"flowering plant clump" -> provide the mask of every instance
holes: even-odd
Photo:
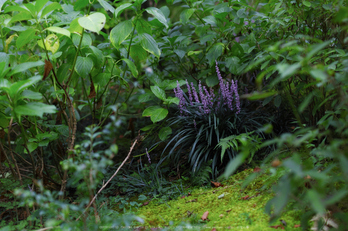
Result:
[[[213,177],[223,170],[226,163],[237,155],[236,151],[230,148],[222,153],[221,145],[218,145],[222,139],[231,136],[237,136],[241,134],[254,134],[261,138],[265,138],[264,134],[258,129],[269,122],[271,117],[262,111],[252,109],[251,104],[245,104],[240,101],[238,90],[238,80],[224,81],[218,67],[216,62],[216,72],[219,79],[219,89],[215,91],[202,85],[200,81],[196,89],[194,84],[186,81],[187,92],[185,93],[178,83],[174,91],[176,97],[180,100],[177,107],[178,113],[173,117],[169,119],[169,126],[173,128],[173,133],[163,152],[161,163],[169,157],[172,164],[182,163],[182,159],[187,159],[192,168],[194,173],[205,163],[211,160],[212,166]]]
[[[177,87],[174,91],[175,95],[180,101],[178,106],[180,111],[180,115],[185,115],[185,111],[188,105],[193,106],[193,104],[199,104],[199,110],[204,114],[216,113],[218,108],[222,107],[226,107],[226,110],[233,111],[237,114],[241,111],[240,107],[240,103],[238,91],[238,81],[231,80],[231,83],[227,82],[225,84],[218,67],[218,63],[216,61],[216,70],[219,80],[219,84],[220,88],[217,96],[216,97],[212,88],[207,90],[206,86],[202,86],[200,80],[198,85],[199,95],[191,81],[191,87],[186,79],[186,85],[188,92],[188,100],[185,99],[183,90],[180,87],[179,82],[177,82]],[[235,104],[235,109],[233,106],[233,101]]]

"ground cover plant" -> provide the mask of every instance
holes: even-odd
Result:
[[[0,6],[0,226],[6,230],[57,229],[99,229],[104,226],[121,228],[141,226],[147,220],[134,215],[134,210],[150,201],[164,206],[180,195],[186,195],[191,186],[210,187],[210,181],[227,177],[247,168],[259,169],[246,177],[242,186],[247,188],[259,175],[268,174],[278,176],[266,203],[262,204],[270,222],[278,222],[285,215],[301,207],[301,228],[305,230],[315,224],[319,229],[330,221],[333,228],[343,230],[347,225],[347,141],[348,5],[344,0],[292,1],[272,0],[190,1],[151,1],[135,0],[110,2],[102,0],[54,1],[45,0],[27,1],[2,0]],[[165,225],[158,220],[150,226]],[[227,208],[231,201],[221,200]],[[183,220],[196,224],[197,220]]]

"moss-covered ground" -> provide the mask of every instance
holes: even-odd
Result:
[[[281,228],[282,223],[278,220],[272,224],[269,223],[270,217],[264,210],[266,203],[274,196],[272,192],[272,185],[279,180],[281,173],[273,173],[269,170],[264,173],[253,173],[254,169],[247,169],[232,176],[223,182],[221,187],[203,188],[197,188],[193,189],[188,196],[182,197],[160,204],[152,201],[147,205],[142,207],[137,211],[137,215],[144,218],[145,222],[142,226],[147,228],[156,227],[177,227],[183,224],[192,224],[191,230],[229,230],[275,230],[274,226]],[[301,216],[303,212],[299,210],[289,210],[280,218],[288,223],[284,230],[301,230],[301,228],[295,228],[300,225]],[[256,179],[246,187],[243,187],[244,180],[252,174],[257,174]],[[203,221],[202,216],[207,211],[209,212],[207,220]]]

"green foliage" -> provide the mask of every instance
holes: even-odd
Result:
[[[348,162],[346,153],[347,133],[347,75],[348,71],[347,50],[347,4],[344,0],[294,1],[273,0],[269,1],[167,1],[167,5],[158,8],[157,1],[148,8],[147,1],[110,2],[102,0],[91,2],[83,0],[62,2],[42,0],[30,1],[0,1],[0,149],[1,179],[7,193],[14,190],[8,181],[17,182],[23,200],[33,205],[10,211],[5,217],[14,217],[13,221],[5,220],[11,229],[44,228],[59,225],[62,229],[83,228],[83,223],[73,221],[86,203],[81,197],[78,207],[63,201],[66,186],[78,185],[80,194],[91,197],[111,168],[107,168],[111,163],[108,158],[118,153],[117,162],[127,153],[119,144],[128,142],[121,139],[136,130],[130,120],[143,116],[146,123],[139,133],[155,153],[159,143],[170,139],[164,151],[176,166],[183,160],[191,165],[193,171],[190,181],[199,184],[208,181],[209,170],[215,177],[222,169],[227,160],[234,158],[225,171],[230,174],[246,161],[263,159],[268,150],[276,146],[276,150],[264,160],[264,167],[274,160],[289,157],[281,155],[291,149],[292,157],[279,161],[286,170],[276,190],[276,197],[268,203],[267,209],[273,220],[279,217],[288,204],[303,203],[309,214],[322,213],[327,209],[339,208],[341,217],[348,211],[339,203],[347,194],[346,166]],[[213,88],[217,94],[219,80],[215,72],[215,61],[219,62],[223,81],[238,80],[239,92],[244,102],[240,115],[228,114],[222,111],[205,116],[199,114],[199,105],[192,105],[186,117],[180,117],[173,109],[180,105],[180,99],[174,97],[173,90],[178,84],[183,85],[186,81]],[[128,192],[139,192],[138,186],[145,188],[144,192],[160,195],[179,194],[182,190],[174,189],[177,185],[169,183],[161,174],[171,172],[154,165],[140,166],[138,171],[124,170],[130,180]],[[91,118],[90,124],[97,124],[101,129],[91,128],[86,142],[77,130],[84,118]],[[114,216],[100,216],[101,224],[120,224]],[[314,182],[309,189],[302,186],[307,176]],[[98,223],[86,218],[91,229]],[[109,215],[113,212],[105,207],[100,210]],[[28,218],[18,216],[24,209]],[[0,213],[9,208],[7,204],[1,207]],[[123,126],[129,119],[129,131]],[[94,143],[100,134],[102,143]],[[29,184],[32,191],[23,191]],[[211,160],[212,169],[205,164]],[[266,136],[277,138],[265,141]],[[168,159],[161,157],[160,164]],[[200,170],[203,177],[197,180]],[[64,194],[54,192],[62,189]],[[9,195],[15,205],[16,200]],[[343,226],[345,218],[340,219]]]

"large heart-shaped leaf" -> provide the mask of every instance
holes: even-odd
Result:
[[[99,34],[99,31],[104,27],[106,20],[106,18],[104,14],[98,12],[88,16],[82,17],[78,19],[79,24],[85,29],[89,30],[90,31],[95,32]]]
[[[75,69],[78,74],[82,77],[84,78],[88,76],[93,67],[93,62],[91,58],[87,57],[80,57],[80,55],[77,59]]]

